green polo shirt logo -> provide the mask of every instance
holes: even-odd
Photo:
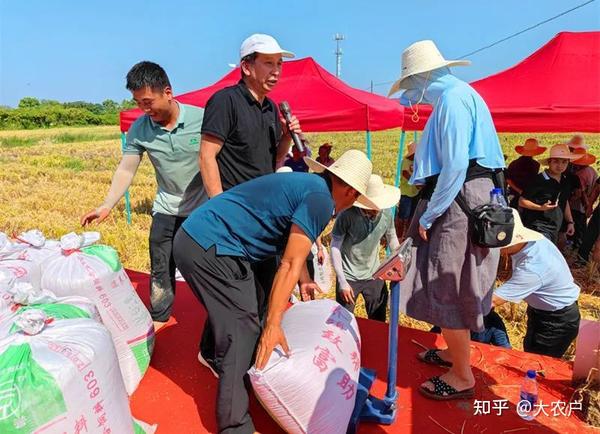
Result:
[[[197,137],[192,137],[189,142],[190,145],[195,145],[199,144],[199,141]]]

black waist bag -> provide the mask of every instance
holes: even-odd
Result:
[[[462,193],[459,193],[455,200],[467,216],[469,221],[471,231],[471,241],[477,246],[489,248],[498,248],[506,246],[511,242],[514,228],[514,216],[511,208],[500,206],[502,205],[487,203],[470,209]]]

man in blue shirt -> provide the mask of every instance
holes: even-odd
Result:
[[[498,306],[508,301],[517,303],[523,300],[527,301],[527,330],[523,344],[525,351],[561,358],[578,333],[580,317],[577,301],[580,291],[563,256],[555,245],[541,234],[524,227],[517,212],[513,210],[515,225],[512,242],[506,247],[501,249],[502,254],[511,256],[513,271],[511,278],[494,291],[493,305]]]
[[[376,210],[378,206],[365,195],[373,166],[362,151],[349,150],[333,166],[327,167],[307,158],[306,162],[313,171],[322,172],[324,176],[302,173],[277,173],[260,177],[238,185],[216,196],[194,211],[182,226],[175,239],[175,261],[185,279],[206,308],[215,339],[215,367],[219,377],[217,404],[217,419],[219,432],[236,433],[254,433],[254,427],[248,411],[248,398],[243,379],[251,365],[256,348],[256,367],[261,370],[265,367],[275,346],[279,345],[289,355],[289,349],[280,324],[293,288],[299,281],[303,298],[313,298],[316,284],[310,280],[306,266],[306,258],[313,243],[328,223],[334,210],[338,213],[356,201]],[[258,302],[252,264],[282,254],[281,263],[275,277],[269,298],[267,313],[262,333],[258,309]]]

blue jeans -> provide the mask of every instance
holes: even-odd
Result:
[[[492,309],[488,315],[484,316],[484,324],[485,330],[481,332],[475,332],[471,331],[471,340],[482,343],[490,344],[496,346],[504,347],[510,349],[512,348],[505,326],[501,317]],[[440,327],[434,326],[429,332],[440,333],[441,331]]]

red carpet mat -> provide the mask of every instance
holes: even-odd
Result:
[[[443,343],[438,335],[408,328],[399,327],[398,376],[399,407],[396,421],[393,425],[385,426],[364,423],[360,426],[359,433],[453,433],[457,434],[534,433],[577,433],[598,432],[586,426],[578,417],[575,405],[568,405],[573,391],[570,385],[572,366],[561,360],[473,343],[472,363],[477,382],[475,400],[468,400],[444,402],[431,401],[419,395],[418,386],[428,378],[443,373],[443,369],[421,363],[414,356],[422,350],[412,340],[432,348]],[[157,434],[188,434],[216,432],[215,405],[217,381],[210,372],[197,361],[198,344],[206,313],[185,283],[178,283],[173,319],[158,332],[151,366],[131,400],[132,414],[145,422],[158,424]],[[378,376],[371,393],[381,397],[385,394],[387,369],[387,326],[373,321],[358,319],[362,340],[362,363],[364,367],[376,369]],[[518,401],[521,380],[528,369],[544,370],[545,376],[538,379],[543,410],[534,421],[526,422],[516,414],[515,406]],[[269,434],[282,432],[253,397],[251,405],[251,413],[258,431]],[[148,274],[127,271],[143,300],[148,303]]]

